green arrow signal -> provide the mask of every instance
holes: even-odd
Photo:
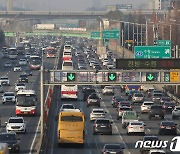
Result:
[[[114,74],[110,74],[109,77],[109,78],[112,82],[116,77]]]
[[[75,77],[71,72],[69,76],[68,74],[68,79],[72,81]]]
[[[151,74],[150,74],[146,77],[150,80],[151,80],[155,77]]]

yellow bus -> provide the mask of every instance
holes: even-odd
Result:
[[[57,132],[59,146],[61,144],[69,143],[70,144],[79,144],[83,146],[84,145],[85,137],[85,119],[84,114],[81,110],[77,109],[65,109],[61,111],[60,110],[58,117],[58,127]]]

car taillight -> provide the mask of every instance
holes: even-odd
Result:
[[[132,105],[129,107],[132,108]]]
[[[165,128],[165,126],[160,126],[160,128]]]
[[[123,111],[119,109],[119,112],[121,112]]]
[[[164,108],[167,108],[167,106],[164,106]]]
[[[143,129],[145,127],[142,126],[139,128]]]
[[[111,127],[111,124],[109,124],[109,127]]]
[[[133,128],[133,126],[129,126],[128,128]]]
[[[177,127],[173,126],[170,128],[174,128],[173,129]]]

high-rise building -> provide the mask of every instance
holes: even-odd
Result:
[[[167,10],[170,6],[170,4],[171,0],[149,0],[148,4],[148,8],[150,9],[159,10]]]

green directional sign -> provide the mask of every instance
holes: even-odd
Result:
[[[171,46],[171,40],[157,40],[157,45],[160,46]]]
[[[102,39],[119,39],[120,37],[120,31],[118,30],[103,30],[102,33]]]
[[[161,59],[164,58],[162,59],[167,58],[171,58],[171,47],[169,46],[135,46],[134,49],[134,55],[136,59],[140,59],[153,58],[157,58]]]
[[[170,82],[170,72],[164,72],[164,81],[166,82]]]
[[[108,73],[108,81],[116,81],[116,73]]]
[[[156,74],[154,73],[146,73],[146,81],[155,81],[156,79]]]
[[[91,38],[98,39],[100,39],[100,32],[91,32]]]
[[[67,73],[67,81],[75,81],[76,75],[75,73]]]
[[[8,37],[13,37],[17,34],[14,32],[5,32],[5,36]]]

